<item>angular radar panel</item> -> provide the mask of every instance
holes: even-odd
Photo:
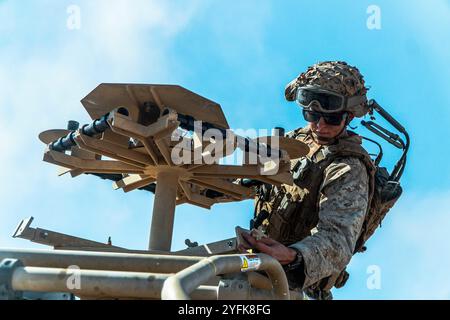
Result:
[[[45,161],[64,168],[61,173],[69,172],[73,176],[88,174],[112,181],[114,189],[121,189],[125,192],[142,189],[155,193],[149,245],[149,250],[169,252],[171,245],[175,207],[187,203],[209,210],[214,204],[241,201],[254,198],[256,190],[241,183],[242,178],[273,185],[293,184],[290,160],[308,153],[309,148],[299,141],[282,137],[266,137],[255,141],[231,132],[220,105],[181,87],[173,85],[101,84],[81,101],[94,122],[69,130],[49,130],[41,133],[40,138],[47,146],[44,155]],[[242,164],[225,164],[225,157],[238,155],[237,148],[242,152],[243,158]],[[212,137],[204,133],[213,128],[216,136]],[[201,134],[197,134],[197,121],[201,122]]]
[[[141,115],[149,105],[158,107],[161,113],[167,109],[173,110],[180,114],[191,117],[198,121],[203,121],[223,129],[230,129],[220,105],[180,86],[176,85],[131,84],[101,84],[81,101],[83,105],[92,119],[97,119],[106,114],[118,108],[123,107],[126,111],[127,115],[135,121],[139,121]]]
[[[297,159],[306,156],[309,152],[309,147],[304,143],[300,141],[293,138],[268,136],[269,137],[259,137],[252,140],[256,143],[260,143],[264,144],[281,149],[286,151],[291,159]]]

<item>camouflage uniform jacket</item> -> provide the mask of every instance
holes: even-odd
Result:
[[[300,134],[297,138],[310,145],[311,151],[307,157],[292,162],[295,185],[291,186],[284,185],[280,188],[272,188],[268,201],[260,201],[257,205],[257,213],[263,209],[269,212],[269,217],[260,228],[272,238],[300,252],[303,262],[303,266],[297,278],[303,279],[301,284],[297,283],[302,289],[311,288],[329,291],[343,273],[353,254],[366,214],[368,210],[373,188],[373,166],[369,156],[361,146],[361,138],[353,133],[346,133],[339,138],[339,144],[332,146],[320,146],[314,143],[307,128],[299,130]]]

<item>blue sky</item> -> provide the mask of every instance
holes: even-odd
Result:
[[[412,139],[409,161],[403,180],[405,193],[368,245],[368,253],[356,255],[349,266],[351,277],[347,286],[333,293],[339,299],[450,299],[450,250],[448,209],[450,205],[450,168],[447,164],[450,115],[448,106],[450,102],[450,2],[445,0],[417,1],[305,1],[301,0],[228,2],[224,1],[116,1],[112,0],[79,1],[24,0],[20,1],[0,1],[0,162],[0,247],[39,247],[25,241],[11,239],[10,235],[21,218],[35,216],[35,225],[99,241],[112,237],[114,244],[130,248],[146,249],[153,196],[144,192],[126,194],[112,191],[110,183],[85,176],[74,179],[56,176],[55,167],[42,162],[43,145],[36,139],[39,132],[52,128],[63,128],[70,118],[86,123],[90,120],[79,101],[101,82],[164,83],[179,84],[221,104],[231,128],[271,129],[277,125],[291,130],[304,124],[297,107],[284,101],[284,86],[312,63],[325,60],[344,60],[359,67],[371,89],[368,94],[392,113],[408,130]],[[235,225],[247,226],[253,211],[251,201],[216,206],[210,211],[186,205],[177,208],[173,249],[182,249],[186,238],[204,243],[232,237]],[[366,25],[368,5],[377,5],[381,10],[381,30],[369,30]],[[81,15],[81,30],[69,30],[66,25],[69,5],[78,5]],[[366,283],[370,275],[366,271],[375,264],[381,272],[381,289],[369,290]],[[385,144],[385,165],[391,166],[399,153]]]

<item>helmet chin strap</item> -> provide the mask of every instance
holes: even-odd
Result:
[[[315,141],[316,142],[320,144],[331,144],[335,142],[336,138],[337,137],[331,137],[333,138],[328,137],[324,137],[320,136],[313,132],[312,131],[312,136]]]
[[[326,144],[326,145],[335,143],[341,135],[345,132],[347,127],[351,121],[351,118],[348,113],[346,113],[345,118],[345,124],[341,130],[336,136],[331,138],[327,137],[323,137],[316,134],[317,133],[312,132],[312,136],[314,140],[318,143],[322,144]]]

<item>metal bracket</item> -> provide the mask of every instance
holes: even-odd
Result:
[[[35,229],[30,228],[31,223],[34,219],[33,217],[29,217],[29,218],[24,219],[20,222],[15,231],[13,235],[13,238],[17,238],[30,239],[34,238]]]
[[[185,241],[185,245],[186,244],[188,248],[193,248],[198,247],[198,242],[193,242],[189,239],[186,239]]]
[[[186,249],[180,251],[174,252],[178,255],[197,256],[209,256],[216,255],[229,254],[236,253],[237,247],[236,242],[236,238],[232,238],[223,240],[212,243],[190,247]]]
[[[107,244],[76,237],[44,229],[36,228],[31,228],[30,226],[34,218],[32,216],[21,221],[13,234],[13,238],[20,238],[28,240],[32,242],[54,247],[54,249],[75,250],[102,251],[118,251],[116,252],[128,251],[125,249]]]
[[[0,300],[19,300],[23,298],[22,292],[14,291],[12,285],[12,279],[15,269],[19,267],[23,267],[23,263],[19,260],[15,259],[3,259],[0,264]]]
[[[222,279],[219,284],[218,289],[218,300],[249,300],[251,288],[249,282],[244,280],[238,279]]]

